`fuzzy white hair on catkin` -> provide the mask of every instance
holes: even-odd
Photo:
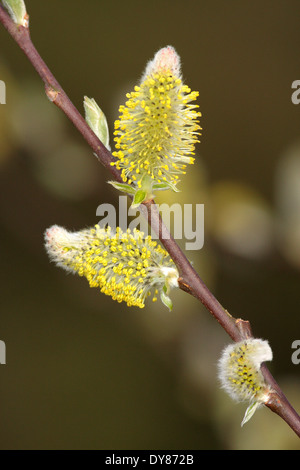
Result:
[[[156,52],[153,59],[149,60],[147,64],[144,72],[141,79],[142,83],[146,77],[156,72],[163,70],[170,70],[176,77],[180,78],[181,74],[181,63],[180,58],[176,51],[174,47],[169,45],[163,48]]]
[[[267,340],[256,339],[249,339],[226,346],[222,352],[221,357],[218,362],[218,377],[222,388],[236,401],[250,401],[253,399],[263,400],[265,395],[264,391],[267,387],[264,381],[260,368],[261,364],[266,361],[271,361],[273,357],[272,351]],[[260,387],[262,392],[255,393],[250,385],[244,382],[240,383],[243,378],[240,374],[242,365],[245,367],[245,373],[247,378],[251,377],[254,388]]]

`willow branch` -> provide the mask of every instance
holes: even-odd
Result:
[[[221,325],[233,341],[240,341],[244,339],[253,337],[249,322],[232,317],[221,305],[202,280],[167,229],[153,200],[144,203],[140,206],[140,210],[147,219],[153,230],[157,233],[162,244],[173,260],[180,272],[179,285],[181,289],[198,299]],[[0,5],[0,21],[27,57],[43,81],[45,86],[46,95],[57,107],[61,109],[81,134],[96,155],[99,161],[112,175],[116,181],[122,182],[119,170],[111,164],[115,159],[94,133],[67,95],[33,45],[28,27],[17,26],[3,8]],[[300,417],[289,402],[266,366],[263,363],[261,369],[266,380],[273,390],[271,398],[266,406],[281,417],[300,438]]]

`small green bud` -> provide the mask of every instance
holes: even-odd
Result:
[[[11,17],[16,24],[28,28],[29,24],[29,17],[27,13],[25,4],[23,0],[2,0],[2,2],[5,7],[8,11]]]
[[[107,182],[120,191],[125,193],[131,196],[133,200],[131,205],[132,209],[137,207],[144,202],[149,200],[153,198],[152,189],[152,184],[148,177],[144,177],[142,181],[142,185],[141,189],[137,188],[137,187],[130,184],[123,183],[119,183],[112,181]]]
[[[134,196],[132,205],[131,206],[132,208],[136,208],[137,207],[146,200],[147,196],[147,192],[141,189],[139,190],[137,190]]]
[[[109,139],[109,133],[107,121],[105,115],[96,102],[93,98],[89,98],[85,95],[84,99],[85,119],[88,124],[107,149],[110,150]]]

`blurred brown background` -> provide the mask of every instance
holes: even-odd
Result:
[[[110,178],[64,115],[47,100],[40,79],[26,58],[1,25],[0,30],[0,79],[6,82],[6,105],[0,105],[0,200],[1,318],[0,339],[6,342],[8,364],[0,366],[1,383],[0,392],[1,413],[0,440],[3,449],[300,449],[299,440],[287,426],[267,409],[262,408],[244,428],[239,428],[246,406],[234,404],[217,386],[216,365],[221,349],[231,340],[205,309],[194,299],[182,292],[173,292],[174,311],[170,313],[158,302],[141,310],[120,305],[88,286],[86,280],[71,276],[49,263],[43,245],[43,231],[54,223],[72,230],[90,226],[97,222],[95,209],[104,202],[117,204],[119,194],[105,182]],[[176,48],[182,59],[184,79],[191,88],[200,92],[203,134],[197,149],[197,161],[181,184],[182,194],[165,194],[158,200],[205,203],[205,245],[201,251],[187,253],[204,280],[225,308],[235,316],[250,320],[255,335],[269,340],[275,356],[270,369],[295,407],[300,412],[300,366],[292,363],[292,342],[300,337],[299,320],[300,298],[300,107],[291,102],[292,82],[300,78],[300,3],[296,0],[234,1],[123,1],[72,0],[44,2],[26,0],[33,42],[60,83],[82,113],[83,95],[94,97],[105,113],[112,133],[119,106],[140,76],[146,63],[160,47],[170,44]]]

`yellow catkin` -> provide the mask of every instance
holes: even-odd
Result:
[[[144,237],[142,232],[136,229],[132,232],[128,229],[125,233],[118,227],[114,233],[109,227],[103,229],[98,225],[92,228],[74,232],[70,232],[61,227],[55,225],[45,231],[45,246],[51,260],[64,269],[84,277],[88,280],[90,287],[98,287],[102,293],[110,296],[118,302],[126,302],[128,306],[135,306],[143,308],[145,299],[153,287],[163,288],[166,283],[172,287],[176,286],[178,275],[177,269],[167,253],[157,242],[152,240],[150,236]],[[152,300],[156,301],[156,294]]]
[[[175,185],[178,183],[180,175],[185,173],[186,165],[194,163],[194,155],[195,145],[198,141],[200,127],[198,119],[202,114],[195,109],[199,106],[191,103],[198,97],[198,92],[192,91],[182,81],[180,69],[180,59],[173,47],[169,46],[158,51],[154,58],[147,66],[140,84],[132,92],[127,94],[127,102],[119,108],[120,115],[115,124],[115,151],[113,155],[118,159],[114,164],[120,170],[123,181],[129,183],[133,182],[136,187],[141,187],[143,179],[146,175],[159,184],[165,182]]]

